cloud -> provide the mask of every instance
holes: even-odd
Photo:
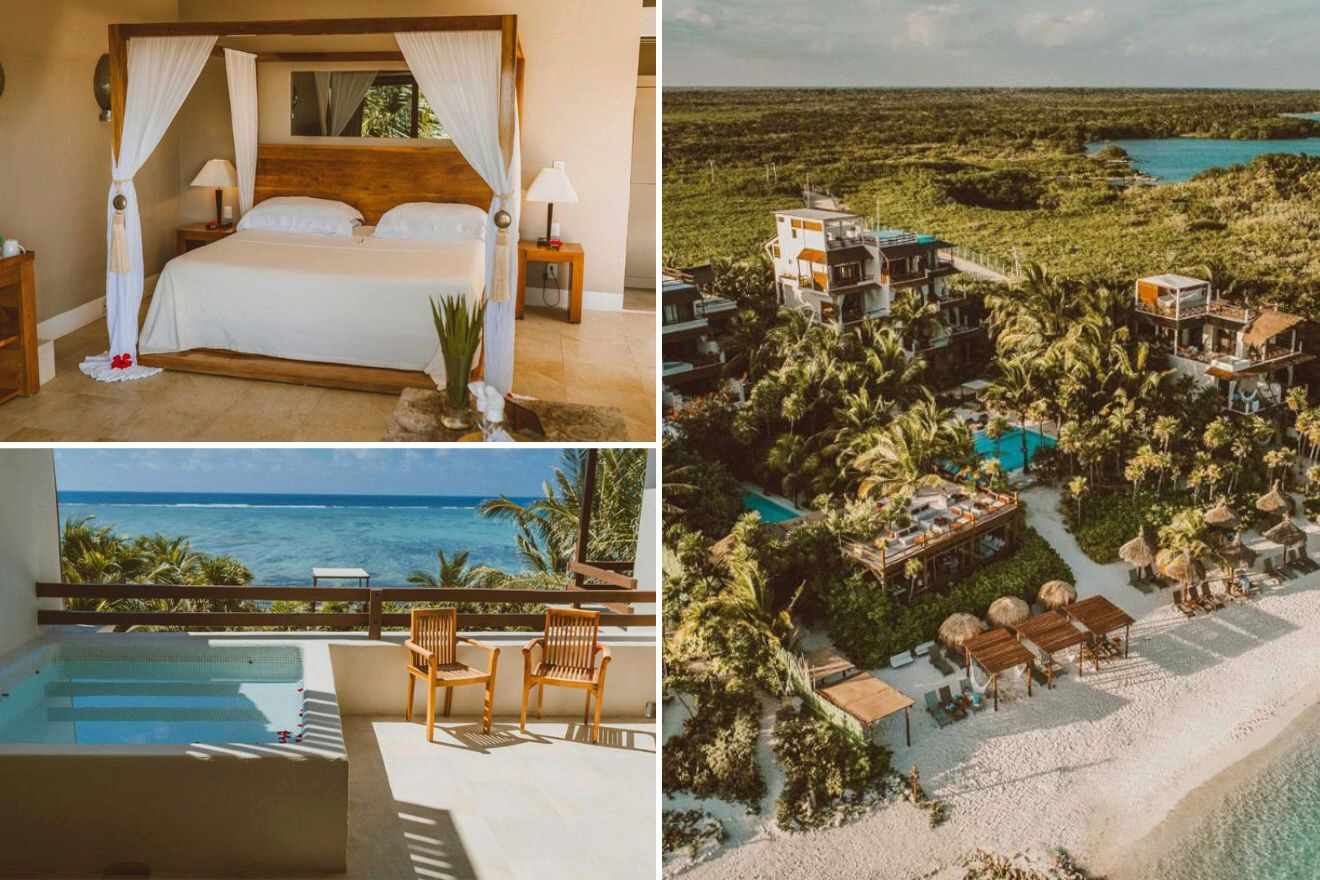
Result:
[[[901,36],[896,38],[896,48],[904,41],[910,45],[929,47],[942,47],[948,44],[951,35],[955,32],[964,11],[958,4],[933,4],[908,12],[904,19],[904,30]]]
[[[1029,13],[1019,18],[1016,30],[1024,43],[1045,48],[1059,48],[1096,41],[1102,37],[1104,30],[1104,14],[1091,6],[1062,15],[1046,12]]]
[[[710,27],[716,25],[716,20],[713,16],[706,12],[691,6],[679,6],[671,12],[666,8],[667,17],[673,20],[703,27]]]

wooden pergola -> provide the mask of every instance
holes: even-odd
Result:
[[[1095,595],[1072,604],[1062,609],[1070,618],[1076,621],[1097,637],[1103,638],[1112,632],[1124,629],[1123,657],[1127,658],[1130,640],[1130,626],[1135,622],[1133,618],[1102,595]]]
[[[990,676],[993,693],[995,711],[997,711],[999,691],[998,684],[1000,673],[1021,666],[1027,666],[1027,683],[1028,697],[1032,692],[1032,682],[1031,673],[1034,669],[1034,655],[1019,642],[1011,631],[1005,628],[996,628],[968,640],[963,646],[966,657],[966,668],[970,679],[973,660]]]
[[[857,720],[869,732],[872,725],[900,711],[904,711],[906,744],[911,747],[910,710],[915,701],[878,678],[863,672],[846,678],[838,683],[817,689],[818,694]]]
[[[1053,662],[1053,655],[1072,647],[1078,647],[1077,665],[1080,676],[1082,666],[1081,647],[1087,640],[1087,635],[1073,625],[1065,614],[1058,610],[1051,610],[1038,615],[1013,628],[1019,640],[1028,640],[1051,659],[1045,670],[1047,687],[1052,688],[1054,675]]]

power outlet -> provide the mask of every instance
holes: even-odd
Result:
[[[546,269],[546,276],[549,280],[553,280],[557,281],[559,276],[559,266],[556,264],[547,264]]]

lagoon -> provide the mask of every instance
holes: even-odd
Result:
[[[1282,153],[1320,156],[1320,138],[1261,140],[1180,138],[1167,138],[1115,140],[1088,144],[1088,153],[1093,153],[1104,146],[1112,144],[1120,147],[1128,153],[1135,169],[1163,182],[1183,182],[1206,170],[1248,163],[1261,155]]]

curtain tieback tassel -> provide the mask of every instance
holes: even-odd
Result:
[[[499,303],[509,301],[511,294],[511,282],[509,264],[510,233],[509,228],[512,222],[512,216],[505,210],[501,209],[495,216],[497,230],[494,254],[495,264],[493,268],[490,300]],[[512,193],[505,193],[500,196],[502,203],[509,203]]]
[[[127,199],[122,195],[117,195],[114,200],[115,214],[112,221],[110,251],[110,271],[119,274],[129,273],[130,269],[126,236],[126,221],[124,211],[127,205]]]

